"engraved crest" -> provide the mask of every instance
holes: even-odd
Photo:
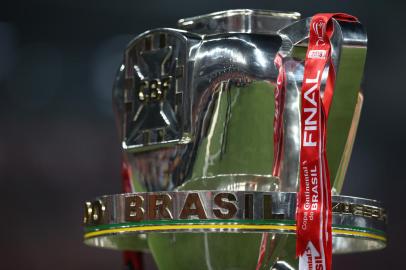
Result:
[[[139,150],[156,146],[169,145],[188,140],[184,130],[183,93],[184,83],[185,41],[167,32],[152,32],[134,40],[126,50],[124,62],[123,99],[123,147],[129,150]]]

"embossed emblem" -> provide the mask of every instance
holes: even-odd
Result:
[[[164,32],[154,32],[135,40],[128,48],[125,55],[124,77],[124,102],[125,106],[123,132],[124,136],[123,147],[128,150],[141,150],[153,147],[188,141],[184,126],[184,120],[182,107],[183,99],[184,64],[185,58],[184,53],[182,41],[176,37]]]

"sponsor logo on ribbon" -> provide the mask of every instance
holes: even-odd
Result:
[[[327,55],[327,51],[325,50],[310,50],[307,57],[311,59],[319,58],[320,59],[325,59]]]

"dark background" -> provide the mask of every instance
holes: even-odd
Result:
[[[406,196],[405,157],[406,118],[405,59],[405,12],[401,2],[366,0],[362,1],[256,0],[187,1],[183,0],[161,1],[154,0],[144,1],[71,1],[65,0],[17,1],[7,2],[0,0],[0,231],[0,269],[100,269],[121,269],[121,254],[117,252],[87,247],[82,244],[82,206],[84,201],[98,195],[120,192],[120,150],[111,103],[111,88],[114,75],[126,43],[141,31],[157,27],[175,27],[177,19],[224,9],[239,8],[254,8],[301,12],[304,18],[318,12],[336,11],[349,13],[358,17],[367,28],[369,37],[368,54],[364,79],[365,103],[354,150],[344,189],[345,194],[377,199],[385,202],[389,213],[389,247],[384,251],[334,257],[334,269],[404,269],[401,265],[406,258],[405,237],[406,222],[405,207]]]

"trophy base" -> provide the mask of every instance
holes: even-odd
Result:
[[[295,221],[296,193],[292,192],[228,191],[219,191],[190,191],[133,193],[104,196],[86,204],[85,219],[85,243],[89,245],[120,250],[151,251],[158,265],[161,270],[180,269],[190,269],[190,264],[195,269],[295,269],[296,225]],[[344,196],[332,196],[333,220],[332,228],[333,236],[333,253],[338,254],[374,250],[384,248],[386,244],[386,213],[378,201]]]

